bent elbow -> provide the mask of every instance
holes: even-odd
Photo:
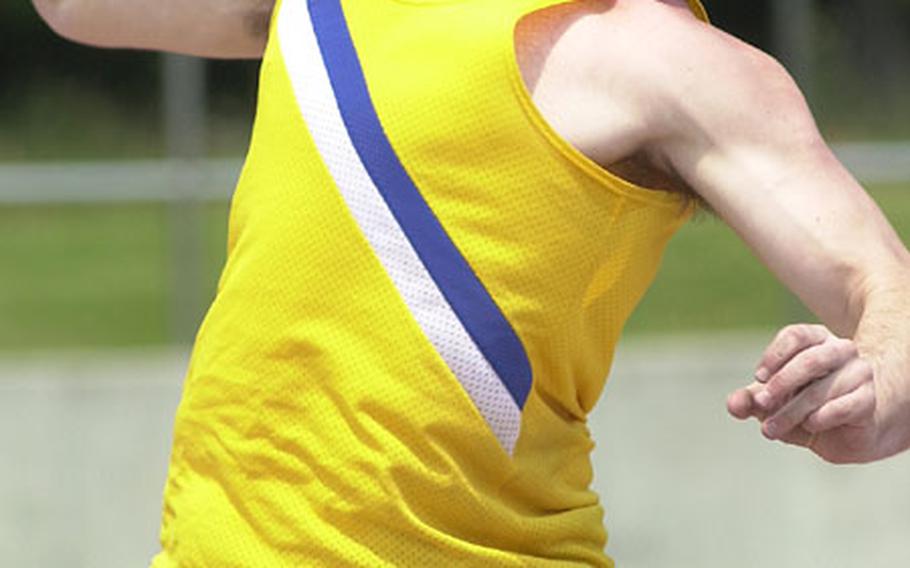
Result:
[[[80,41],[78,27],[71,16],[72,11],[66,0],[32,0],[33,6],[38,14],[51,30],[62,37],[75,41]]]

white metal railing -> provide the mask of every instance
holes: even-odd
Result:
[[[901,183],[910,181],[910,140],[901,142],[862,142],[841,144],[834,147],[835,152],[848,169],[864,184],[884,184]]]
[[[208,201],[229,199],[241,168],[241,159],[215,159],[197,160],[163,159],[119,162],[32,163],[0,165],[0,204],[31,204],[117,202],[175,202],[191,200]]]
[[[106,202],[143,202],[220,201],[228,199],[233,190],[243,162],[239,159],[213,159],[197,160],[164,159],[124,162],[101,162],[0,164],[0,205],[27,205]],[[842,144],[835,146],[835,152],[856,177],[865,184],[881,184],[910,182],[910,141],[882,143],[868,142]]]

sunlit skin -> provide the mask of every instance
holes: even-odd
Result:
[[[744,240],[760,260],[816,314],[824,325],[800,325],[783,328],[761,357],[753,382],[728,397],[728,411],[738,419],[757,418],[766,437],[805,447],[834,463],[875,461],[909,448],[910,440],[910,254],[872,200],[836,158],[822,138],[803,97],[786,71],[768,55],[696,19],[682,0],[579,0],[530,15],[516,29],[516,52],[526,84],[543,115],[566,140],[602,166],[649,187],[697,195]],[[40,13],[57,32],[73,40],[100,46],[161,50],[215,57],[260,57],[265,44],[270,0],[33,0]]]

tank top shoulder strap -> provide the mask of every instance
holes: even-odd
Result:
[[[700,0],[688,0],[689,7],[695,16],[706,23],[710,23],[710,19],[706,9]]]

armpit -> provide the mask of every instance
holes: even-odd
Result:
[[[641,155],[636,155],[608,165],[607,169],[612,173],[634,184],[651,189],[684,195],[688,199],[698,200],[698,196],[689,185],[677,175],[666,173],[653,164],[645,157]]]

